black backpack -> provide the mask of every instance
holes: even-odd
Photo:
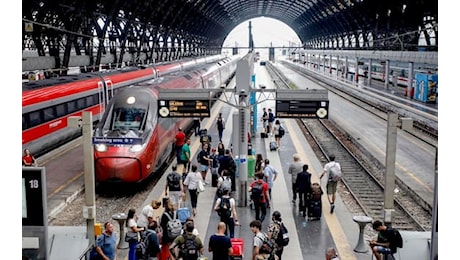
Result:
[[[259,202],[263,201],[263,186],[264,182],[260,182],[260,184],[257,180],[253,186],[251,190],[251,199],[255,202]]]
[[[190,259],[195,259],[198,257],[199,249],[198,243],[195,241],[196,237],[195,235],[191,235],[186,234],[182,235],[184,239],[184,243],[180,245],[180,257],[186,257],[187,259],[192,258]]]
[[[280,136],[284,136],[285,132],[284,128],[280,125],[278,131],[278,132]]]
[[[227,220],[230,219],[231,215],[231,207],[230,198],[227,198],[221,197],[221,199],[218,210],[217,211],[218,215],[222,218],[221,219]]]
[[[180,178],[177,174],[173,173],[170,173],[167,177],[169,190],[172,191],[180,191]]]
[[[288,245],[289,243],[289,238],[288,231],[284,224],[281,222],[279,225],[279,230],[277,238],[275,240],[276,244],[281,247],[284,247]]]
[[[394,243],[394,246],[392,247],[403,248],[403,241],[402,237],[400,233],[397,229],[390,229],[392,233],[393,239],[392,243]]]
[[[264,232],[263,234],[264,238],[263,239],[259,236],[257,236],[258,238],[262,240],[263,244],[260,246],[259,251],[261,253],[268,254],[271,256],[267,259],[275,259],[271,257],[273,257],[275,252],[274,248],[275,248],[274,244],[268,237]]]

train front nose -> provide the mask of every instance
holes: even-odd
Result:
[[[140,161],[138,158],[120,157],[102,157],[96,159],[95,163],[96,177],[96,182],[123,182],[128,183],[139,182],[142,178],[142,166]]]

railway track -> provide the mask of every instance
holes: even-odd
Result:
[[[413,101],[411,105],[407,100],[404,100],[395,102],[378,94],[375,98],[368,94],[360,94],[360,92],[348,87],[344,87],[340,84],[327,78],[318,76],[301,69],[288,63],[284,62],[283,65],[284,65],[305,77],[309,78],[316,81],[318,85],[351,102],[364,108],[368,107],[367,111],[379,117],[383,120],[387,120],[386,114],[389,112],[397,113],[401,117],[411,117],[413,120],[413,131],[407,132],[422,141],[434,146],[437,146],[438,131],[437,128],[437,116],[420,113],[410,106],[416,106]],[[405,107],[401,107],[402,103]]]
[[[375,177],[370,169],[371,167],[362,163],[364,161],[370,161],[362,158],[357,158],[355,154],[357,149],[348,147],[342,140],[347,138],[346,135],[326,124],[327,120],[313,120],[299,120],[301,126],[307,131],[306,135],[311,145],[324,165],[327,161],[327,155],[332,154],[336,155],[336,160],[341,163],[342,170],[343,174],[342,181],[346,188],[351,194],[367,216],[371,217],[374,219],[380,219],[383,214],[384,196],[384,187],[379,179]],[[415,215],[412,208],[410,212],[395,195],[393,218],[392,226],[401,230],[424,231],[428,229],[431,225],[426,219],[421,222],[414,217],[421,214],[429,214],[422,209],[417,209],[421,212]],[[431,215],[426,217],[431,220]]]

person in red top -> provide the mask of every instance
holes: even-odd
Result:
[[[183,133],[182,128],[179,128],[177,133],[175,137],[175,141],[176,153],[177,164],[181,164],[181,159],[180,159],[182,151],[182,146],[184,145],[186,136],[184,132]]]
[[[23,165],[24,166],[36,166],[36,161],[33,155],[31,155],[29,150],[28,149],[24,149],[24,156],[22,157]]]
[[[269,188],[267,183],[263,180],[264,176],[263,174],[256,174],[257,180],[255,180],[251,183],[249,188],[248,190],[251,194],[251,198],[254,204],[254,206],[256,214],[256,220],[263,222],[265,218],[266,214],[266,204],[270,206],[271,199],[269,193]],[[268,199],[268,203],[266,203],[267,201]]]

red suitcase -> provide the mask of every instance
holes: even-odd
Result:
[[[244,240],[241,238],[231,238],[231,242],[233,250],[233,252],[234,253],[230,254],[231,258],[235,260],[238,259],[243,259],[244,247]]]

